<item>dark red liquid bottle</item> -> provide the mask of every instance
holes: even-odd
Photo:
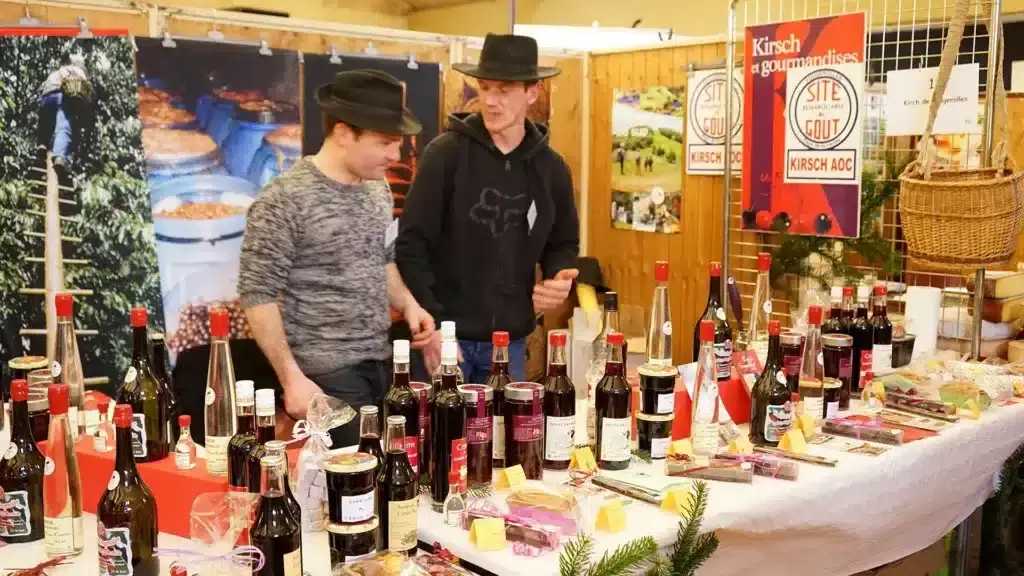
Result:
[[[886,285],[878,285],[873,288],[875,297],[871,322],[873,333],[872,360],[872,373],[876,375],[892,369],[892,339],[893,327],[887,316],[887,304],[886,300],[887,290]]]
[[[379,413],[377,406],[362,406],[360,409],[360,438],[357,451],[370,454],[377,458],[377,465],[375,471],[375,475],[379,475],[384,463],[384,455],[382,449],[380,434]]]
[[[565,351],[567,336],[565,332],[552,332],[549,337],[550,355],[547,376],[542,380],[545,390],[543,401],[545,421],[545,443],[543,465],[545,469],[558,470],[568,469],[575,437],[576,392],[574,385],[568,376]]]
[[[286,464],[281,456],[267,455],[260,459],[261,477],[261,496],[253,525],[250,532],[252,544],[264,554],[264,566],[259,570],[253,570],[254,576],[302,576],[303,568],[300,521],[293,513],[286,499],[286,478],[284,470]]]
[[[432,510],[441,512],[449,490],[448,477],[450,471],[457,471],[460,477],[460,490],[465,491],[467,479],[467,440],[466,403],[464,398],[457,388],[459,377],[457,365],[457,345],[454,341],[442,342],[441,385],[431,404],[431,439],[432,443],[431,458],[431,498]]]
[[[417,517],[419,488],[417,475],[409,462],[406,451],[407,443],[405,433],[406,427],[405,416],[393,415],[387,418],[387,450],[383,467],[377,481],[377,514],[379,521],[378,541],[377,550],[409,555],[416,553],[417,537]]]
[[[255,392],[256,400],[256,437],[253,447],[247,456],[246,471],[249,493],[260,493],[261,487],[261,460],[266,454],[265,444],[275,439],[276,435],[276,411],[274,397],[274,391],[270,389],[261,389]]]
[[[403,416],[405,420],[405,431],[404,436],[406,457],[414,472],[418,472],[419,439],[420,429],[419,421],[420,401],[419,394],[412,389],[410,379],[409,365],[410,359],[409,340],[395,340],[393,344],[393,383],[384,399],[384,411],[385,421],[392,416]]]
[[[44,537],[43,494],[43,479],[45,458],[38,449],[32,433],[27,403],[28,389],[26,380],[18,379],[10,383],[10,394],[12,409],[10,444],[0,460],[0,487],[2,494],[0,501],[6,511],[6,522],[0,518],[0,540],[11,544],[37,541]]]
[[[608,356],[604,375],[598,384],[595,394],[596,422],[595,430],[596,444],[595,458],[599,468],[609,470],[622,470],[628,468],[631,456],[630,442],[631,428],[631,401],[632,391],[624,376],[622,349],[624,338],[621,332],[613,332],[608,335]]]
[[[236,381],[236,404],[237,408],[236,427],[237,433],[229,440],[228,453],[228,467],[229,489],[235,491],[248,491],[249,481],[247,473],[248,456],[256,446],[255,423],[255,412],[254,383],[249,380]]]
[[[493,468],[505,468],[505,387],[510,384],[508,347],[510,341],[508,332],[502,331],[497,331],[492,333],[492,361],[490,375],[484,384],[493,390],[493,431],[492,435]]]

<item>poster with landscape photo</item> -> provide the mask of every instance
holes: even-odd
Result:
[[[613,96],[612,123],[613,138],[611,154],[612,166],[611,186],[612,192],[611,220],[614,228],[649,232],[678,233],[680,229],[682,166],[683,152],[682,147],[685,105],[685,88],[656,86],[643,89],[616,89]]]

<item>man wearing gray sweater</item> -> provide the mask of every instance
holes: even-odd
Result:
[[[392,215],[392,196],[385,178],[387,166],[398,160],[403,136],[420,132],[420,124],[405,108],[404,87],[390,75],[369,69],[338,73],[331,84],[320,87],[315,96],[324,114],[325,140],[319,153],[305,158],[266,187],[249,210],[242,250],[238,289],[253,335],[281,381],[285,411],[294,419],[304,418],[310,398],[319,391],[341,399],[357,410],[364,405],[379,405],[391,380],[387,334],[390,322],[388,306],[401,313],[411,328],[414,347],[426,345],[433,336],[435,322],[408,291],[394,262],[397,227]],[[331,432],[336,446],[352,445],[358,441],[358,421]]]

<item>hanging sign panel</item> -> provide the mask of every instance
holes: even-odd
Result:
[[[902,70],[890,70],[886,76],[886,94],[885,107],[887,136],[902,136],[923,135],[926,127],[929,110],[939,67]],[[978,96],[977,83],[980,72],[978,63],[953,66],[941,105],[938,110],[933,130],[933,134],[981,134],[981,129],[978,120]]]
[[[727,72],[723,69],[693,72],[689,80],[687,132],[687,148],[686,170],[688,174],[720,175],[724,173],[724,144],[727,130],[731,130],[733,146],[731,156],[732,169],[739,171],[742,166],[742,132],[743,88],[742,71],[734,71],[731,116],[731,121],[726,122],[725,109],[727,86],[726,82]]]

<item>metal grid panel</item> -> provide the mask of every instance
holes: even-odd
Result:
[[[946,31],[953,12],[954,0],[738,0],[735,34],[740,35],[746,26],[864,11],[867,15],[869,34],[866,44],[868,78],[863,141],[865,166],[883,169],[885,154],[895,154],[897,158],[913,158],[919,137],[886,137],[884,115],[885,73],[891,70],[938,66]],[[778,235],[748,231],[742,228],[740,179],[736,174],[730,190],[730,203],[728,255],[731,273],[739,285],[746,318],[749,314],[756,276],[756,253],[771,250],[779,244]],[[865,265],[858,266],[868,284],[877,279],[913,285],[937,287],[944,290],[943,313],[945,318],[967,322],[967,276],[931,270],[902,256],[902,272],[888,278],[878,269]],[[979,0],[972,4],[957,63],[978,63],[980,68],[978,83],[979,94],[984,94],[987,73],[989,40],[984,12],[990,0]],[[907,254],[895,198],[885,206],[876,224],[898,253]],[[944,165],[978,165],[982,135],[958,135],[960,153],[946,155]],[[804,316],[783,292],[777,290],[773,297],[774,315],[785,323]],[[800,304],[803,309],[811,303],[828,304],[829,294],[805,283],[790,281],[788,293],[808,294]],[[903,304],[897,295],[890,311],[902,316]],[[970,341],[965,339],[957,344],[965,352],[970,350]],[[983,125],[983,107],[979,104],[979,125]],[[884,178],[895,180],[899,174],[883,174]]]

